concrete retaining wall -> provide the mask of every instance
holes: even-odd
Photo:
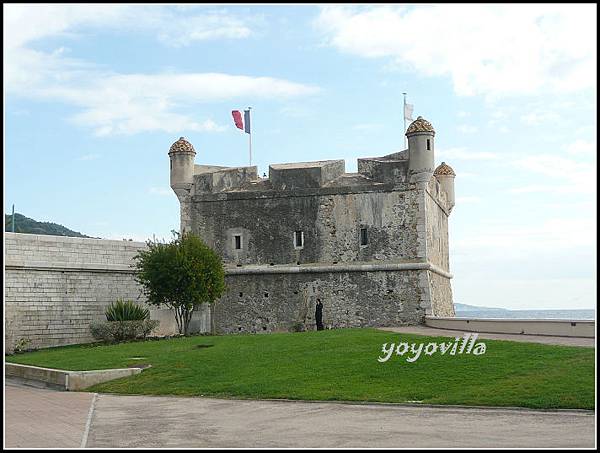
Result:
[[[33,349],[94,341],[89,330],[90,322],[105,320],[104,311],[107,305],[119,298],[130,299],[143,304],[145,299],[130,267],[133,257],[142,249],[146,247],[145,243],[135,242],[12,233],[5,233],[5,352],[11,353],[18,341],[28,341],[27,347]],[[154,335],[169,335],[177,332],[175,320],[170,310],[151,309],[151,318],[160,320],[160,325]],[[201,310],[192,320],[192,331],[207,332],[211,329],[207,310]]]
[[[533,319],[502,319],[468,318],[426,317],[425,324],[430,327],[444,329],[476,332],[518,334],[580,337],[595,338],[595,321],[585,320],[559,320],[549,319],[545,320]]]
[[[143,368],[110,369],[106,370],[78,371],[70,371],[53,369],[10,363],[5,363],[5,376],[24,381],[31,381],[64,390],[75,391],[84,389],[100,383],[141,373]]]

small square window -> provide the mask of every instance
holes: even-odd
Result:
[[[368,237],[367,228],[361,228],[360,231],[360,245],[364,246],[368,244]]]
[[[303,231],[295,231],[294,234],[294,248],[299,249],[303,248],[304,244],[304,240]]]
[[[242,239],[241,235],[235,235],[234,238],[234,246],[236,250],[240,250],[242,247]]]

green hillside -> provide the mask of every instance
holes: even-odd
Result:
[[[88,238],[91,237],[71,230],[59,224],[48,222],[39,222],[33,219],[27,217],[21,214],[15,213],[15,233],[22,233],[48,235],[76,237]],[[12,215],[5,214],[5,232],[12,232]]]

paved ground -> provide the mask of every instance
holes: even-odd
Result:
[[[79,393],[63,392],[20,385],[13,381],[5,380],[5,447],[10,448],[80,448],[90,408],[94,395],[90,393]]]
[[[594,414],[574,411],[544,412],[514,410],[345,404],[274,401],[247,401],[194,398],[98,395],[95,401],[88,436],[84,435],[90,406],[94,395],[89,393],[71,393],[26,387],[9,383],[5,386],[6,406],[6,447],[80,447],[83,438],[87,447],[594,447]]]
[[[531,335],[509,334],[483,333],[478,333],[478,338],[483,339],[502,340],[524,342],[530,342],[546,344],[573,346],[595,347],[595,338],[569,337],[551,336]],[[424,326],[408,326],[404,327],[391,327],[379,328],[383,330],[400,333],[415,334],[431,336],[447,336],[451,337],[458,336],[462,337],[467,331],[441,329]]]

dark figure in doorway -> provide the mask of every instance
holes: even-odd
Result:
[[[317,330],[324,330],[323,321],[323,305],[319,298],[317,300],[316,309],[315,313],[315,317],[317,328]]]

